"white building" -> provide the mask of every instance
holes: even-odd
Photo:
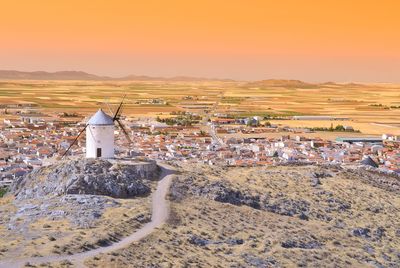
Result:
[[[100,109],[89,119],[88,124],[86,131],[86,158],[114,158],[114,121],[112,117],[108,115]]]
[[[382,137],[383,140],[396,141],[397,141],[398,137],[392,134],[383,134]]]

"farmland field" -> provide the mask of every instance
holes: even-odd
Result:
[[[345,121],[272,120],[270,122],[297,127],[329,127],[332,123],[350,125],[364,134],[375,135],[385,133],[400,134],[400,85],[388,84],[339,84],[335,83],[311,84],[298,81],[271,80],[256,82],[216,81],[122,81],[0,81],[0,104],[33,103],[44,112],[51,114],[59,112],[77,112],[83,115],[90,113],[101,107],[109,112],[107,102],[112,110],[126,93],[127,95],[125,103],[124,114],[133,117],[167,115],[173,111],[186,111],[201,112],[213,108],[213,112],[226,113],[237,115],[249,116],[253,115],[266,116],[270,115],[289,117],[295,115],[324,115],[350,119]],[[157,99],[161,102],[147,102]]]

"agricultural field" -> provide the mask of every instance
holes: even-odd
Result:
[[[218,81],[41,81],[0,81],[0,104],[24,104],[31,103],[37,105],[39,109],[47,113],[68,112],[78,112],[84,115],[92,112],[101,107],[107,111],[116,106],[123,96],[127,94],[125,103],[124,114],[132,117],[168,115],[173,111],[189,111],[201,113],[207,111],[225,113],[241,116],[278,116],[290,118],[295,115],[324,115],[350,119],[343,122],[339,121],[271,120],[272,123],[294,127],[328,127],[332,124],[340,124],[349,125],[367,135],[379,135],[383,133],[400,134],[400,85],[388,84],[339,84],[335,83],[313,84],[291,80],[267,80],[256,82]]]

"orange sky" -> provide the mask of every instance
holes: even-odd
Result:
[[[140,0],[98,0],[94,1],[74,0],[2,0],[0,4],[0,69],[37,70],[55,71],[60,70],[82,70],[98,74],[111,75],[141,74],[166,76],[187,75],[243,79],[292,78],[314,81],[400,81],[400,1],[396,0],[253,0],[242,1],[236,0],[223,1],[213,0]]]

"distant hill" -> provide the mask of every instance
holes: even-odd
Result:
[[[99,76],[79,71],[69,71],[49,72],[41,71],[29,72],[25,72],[10,70],[0,70],[0,79],[6,80],[107,80],[112,78]]]
[[[81,80],[104,81],[234,81],[228,79],[208,78],[196,77],[182,76],[178,76],[169,78],[161,77],[155,77],[139,75],[130,75],[123,77],[118,77],[118,78],[106,76],[100,76],[80,71],[68,71],[50,72],[42,71],[26,72],[11,70],[0,70],[0,79],[3,80]]]
[[[343,87],[350,88],[363,87],[372,86],[370,85],[363,84],[357,83],[340,83],[332,82],[316,83],[312,83],[306,82],[299,80],[274,79],[273,79],[270,79],[266,80],[257,81],[249,82],[246,86],[253,87],[271,87],[294,88],[300,88],[309,89],[325,87]],[[375,88],[379,85],[374,85]]]
[[[274,79],[267,79],[269,80],[264,80],[252,82],[248,83],[248,86],[261,87],[276,87],[295,88],[315,88],[319,85],[317,84],[316,84],[305,82],[298,80],[294,80]]]

